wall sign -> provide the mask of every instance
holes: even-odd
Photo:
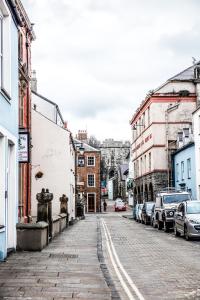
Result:
[[[29,162],[29,134],[27,133],[19,133],[18,150],[18,159],[20,163],[24,163]]]

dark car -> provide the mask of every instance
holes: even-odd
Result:
[[[150,224],[151,220],[151,214],[153,205],[155,205],[155,203],[153,202],[145,202],[142,208],[142,213],[141,215],[142,223],[146,224],[144,225]]]

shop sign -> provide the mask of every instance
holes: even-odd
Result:
[[[20,163],[24,163],[29,162],[29,134],[27,133],[19,133],[18,151],[18,159]]]

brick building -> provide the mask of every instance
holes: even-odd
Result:
[[[96,213],[101,211],[101,193],[100,186],[101,188],[100,174],[100,170],[101,152],[85,143],[76,139],[74,141],[76,148],[76,178],[77,176],[76,184],[76,188],[79,199],[84,199],[85,204],[86,212],[92,212]]]
[[[35,38],[31,23],[23,6],[20,0],[15,0],[15,5],[20,17],[22,23],[18,31],[18,44],[19,66],[19,191],[18,214],[19,222],[29,222],[30,211],[31,207],[31,154],[30,147],[31,125],[31,43]]]
[[[186,69],[168,80],[160,87],[150,93],[142,103],[135,113],[130,123],[132,128],[132,156],[134,171],[134,199],[139,202],[150,201],[154,199],[155,192],[164,187],[172,185],[171,168],[171,153],[176,150],[177,146],[176,140],[179,132],[190,129],[192,121],[192,113],[195,108],[198,95],[199,85],[195,78],[196,64]]]

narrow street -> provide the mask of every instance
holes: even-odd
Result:
[[[196,241],[188,242],[181,238],[175,238],[172,233],[159,232],[151,227],[142,225],[128,218],[132,210],[117,213],[113,211],[113,202],[109,202],[107,213],[86,215],[86,219],[78,222],[52,241],[49,246],[41,252],[18,252],[10,256],[6,262],[0,264],[0,299],[83,299],[125,299],[144,299],[148,300],[165,299],[200,299],[200,290],[198,291],[200,280],[199,274],[200,270],[200,262],[199,258],[200,248],[200,242]]]

